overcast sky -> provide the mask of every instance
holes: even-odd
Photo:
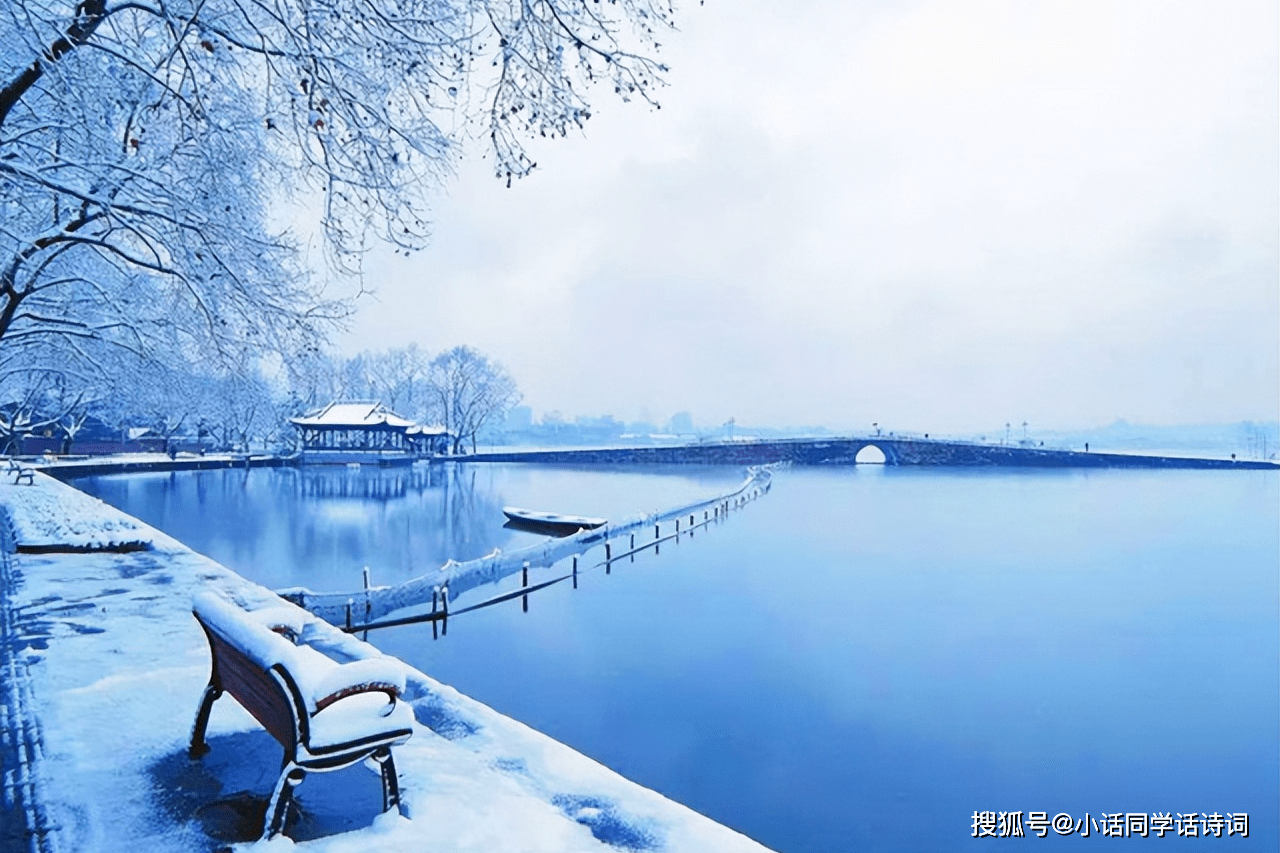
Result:
[[[983,2],[709,1],[684,5],[664,58],[672,65],[660,112],[598,92],[585,136],[536,147],[537,173],[507,190],[476,155],[436,202],[433,245],[409,258],[379,255],[368,268],[377,299],[363,299],[346,351],[418,343],[432,352],[465,342],[504,362],[534,410],[662,421],[678,410],[692,411],[696,423],[795,425],[964,432],[1029,421],[1032,428],[1088,426],[1114,421],[1174,423],[1276,418],[1280,389],[1278,28],[1276,3],[1268,2]]]

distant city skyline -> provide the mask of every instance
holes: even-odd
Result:
[[[539,146],[537,172],[508,190],[473,156],[436,205],[433,245],[409,258],[370,253],[367,297],[342,345],[347,352],[416,342],[432,351],[469,343],[505,363],[535,411],[657,420],[688,410],[705,423],[814,424],[845,431],[878,422],[908,429],[971,433],[1025,420],[1045,429],[1086,428],[1115,422],[1171,424],[1275,420],[1280,404],[1278,143],[1277,12],[1273,3],[910,3],[850,7],[830,0],[795,8],[757,2],[685,7],[666,57],[672,67],[661,111],[602,101],[585,135]]]

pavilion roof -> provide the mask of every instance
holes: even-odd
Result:
[[[289,420],[296,426],[308,428],[347,429],[358,429],[385,426],[397,429],[406,429],[416,426],[414,422],[398,415],[379,402],[333,402],[323,408]]]

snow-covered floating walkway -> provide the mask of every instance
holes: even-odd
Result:
[[[734,489],[681,506],[641,514],[558,538],[550,537],[540,543],[506,553],[496,549],[487,556],[464,562],[448,561],[437,571],[390,586],[374,586],[351,592],[315,592],[301,586],[277,591],[280,595],[316,615],[354,631],[366,626],[381,627],[377,622],[395,611],[430,603],[445,608],[435,616],[445,616],[451,598],[486,583],[492,583],[528,568],[544,568],[571,559],[576,572],[577,558],[593,548],[602,548],[606,563],[681,534],[681,523],[688,533],[769,492],[774,465],[749,467],[746,479]],[[625,536],[626,549],[615,553],[611,544]],[[570,573],[538,584],[539,588],[570,578]],[[531,590],[520,590],[500,598],[505,599]],[[663,523],[669,524],[666,537],[660,529]]]
[[[39,473],[33,485],[0,484],[7,547],[0,556],[0,757],[3,761],[4,798],[0,805],[0,850],[79,851],[214,850],[255,837],[283,754],[277,742],[228,696],[214,705],[209,732],[210,754],[197,763],[185,757],[194,714],[210,668],[206,641],[190,612],[193,593],[214,588],[249,609],[283,606],[281,599],[156,530]],[[407,696],[416,717],[414,736],[396,751],[406,813],[381,815],[379,776],[361,767],[309,777],[297,791],[301,815],[288,831],[300,849],[316,851],[598,851],[628,850],[762,852],[766,849],[409,667]],[[378,650],[306,613],[305,641],[341,661],[379,656]],[[291,847],[295,842],[281,836],[266,845],[236,844],[236,849]],[[42,553],[14,553],[14,546],[41,546]]]

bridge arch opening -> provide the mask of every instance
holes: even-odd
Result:
[[[886,464],[886,455],[880,448],[871,444],[862,447],[855,456],[855,464],[876,464],[881,465]]]

